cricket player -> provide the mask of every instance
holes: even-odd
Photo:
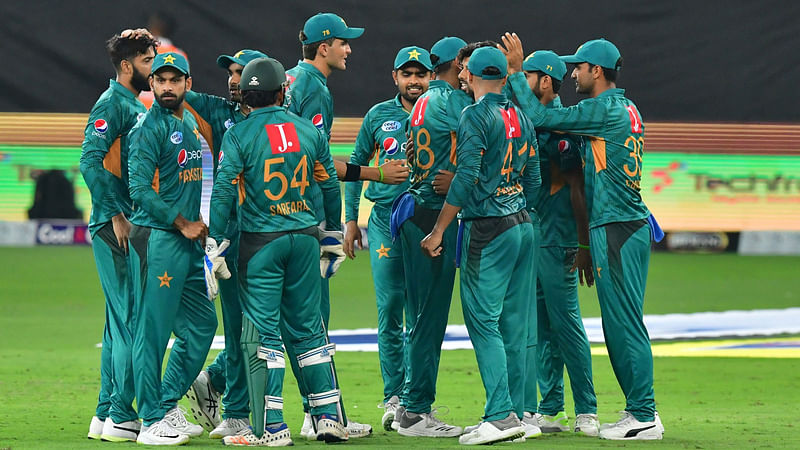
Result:
[[[369,253],[378,310],[378,340],[379,356],[384,389],[382,426],[389,432],[402,396],[406,375],[404,332],[405,288],[402,249],[392,243],[390,228],[391,205],[398,196],[409,188],[408,182],[394,186],[370,183],[365,194],[368,199],[374,202],[368,223]],[[352,164],[365,165],[374,158],[379,165],[388,160],[405,160],[406,130],[410,112],[418,98],[428,89],[432,68],[429,51],[417,46],[409,46],[399,50],[394,61],[392,76],[399,93],[393,98],[374,105],[364,117],[350,160]],[[345,202],[346,228],[344,251],[351,258],[355,258],[355,243],[364,248],[358,221],[362,183],[347,183]],[[406,315],[406,322],[415,319]]]
[[[209,433],[209,437],[216,439],[238,434],[250,427],[247,376],[241,343],[242,329],[242,312],[239,298],[237,265],[239,242],[237,211],[235,205],[231,210],[230,230],[225,234],[230,236],[230,245],[225,256],[226,265],[231,274],[231,278],[219,280],[225,343],[225,348],[205,371],[201,371],[187,394],[194,417]],[[197,122],[200,133],[209,145],[212,155],[215,177],[218,166],[220,148],[224,134],[230,127],[246,118],[251,109],[242,103],[240,87],[242,69],[248,62],[268,55],[256,50],[244,49],[230,55],[220,55],[216,62],[219,67],[227,71],[230,99],[190,91],[186,92],[185,109],[192,114]],[[221,392],[225,409],[220,422],[219,403]]]
[[[590,248],[601,311],[605,340],[614,372],[626,398],[626,408],[618,422],[600,427],[599,436],[607,440],[662,439],[663,427],[655,410],[653,387],[653,363],[649,337],[643,321],[643,306],[651,239],[650,213],[641,198],[640,187],[644,141],[644,127],[641,116],[635,104],[624,96],[624,90],[615,87],[617,76],[622,66],[622,57],[614,44],[604,39],[591,40],[581,45],[573,55],[562,57],[563,62],[575,64],[572,74],[578,92],[590,96],[573,107],[564,108],[547,108],[532,96],[523,101],[523,94],[530,89],[521,72],[522,60],[522,46],[518,36],[507,33],[503,38],[509,65],[515,73],[508,79],[515,93],[519,94],[523,108],[537,127],[585,135],[591,146],[586,150],[584,173],[589,214]]]
[[[129,142],[127,134],[147,108],[136,98],[141,91],[150,89],[148,78],[158,42],[145,29],[134,30],[128,29],[111,37],[105,44],[117,77],[109,82],[109,87],[100,97],[92,108],[86,128],[79,168],[91,193],[92,209],[89,226],[92,237],[92,247],[105,300],[106,319],[102,342],[101,373],[101,387],[95,415],[91,421],[88,438],[118,442],[136,440],[140,427],[132,402],[135,394],[131,361],[133,301],[128,250],[129,220],[132,210],[128,187],[127,159]]]
[[[319,13],[308,19],[298,36],[302,45],[303,60],[296,66],[286,72],[289,85],[284,102],[289,111],[309,120],[330,139],[333,116],[333,101],[327,85],[327,77],[336,70],[346,70],[346,61],[351,51],[349,40],[357,38],[363,34],[364,28],[349,27],[341,17],[332,13]],[[287,352],[303,398],[305,414],[301,435],[312,440],[315,435],[307,398],[307,389],[299,376],[301,372],[295,357],[296,353],[293,348],[286,347]],[[329,283],[328,279],[345,257],[342,253],[341,258],[329,265],[332,270],[321,279],[321,294],[320,311],[326,331],[330,315]],[[329,225],[334,226],[333,230],[339,229],[340,224],[326,224],[318,185],[312,185],[310,194],[320,227],[327,231]],[[340,405],[344,421],[348,424],[349,437],[361,437],[371,434],[372,430],[371,426],[347,420],[343,405]]]
[[[403,404],[396,414],[398,432],[405,436],[440,437],[453,437],[461,434],[461,427],[446,424],[436,417],[431,409],[435,396],[439,359],[450,307],[455,271],[455,253],[457,226],[454,222],[444,231],[441,256],[431,259],[421,254],[418,248],[420,241],[431,231],[445,199],[446,190],[440,190],[433,178],[442,170],[453,172],[455,165],[456,132],[459,118],[464,107],[472,103],[471,99],[459,89],[458,70],[456,59],[459,49],[467,44],[458,37],[445,37],[433,45],[431,55],[436,79],[430,82],[428,91],[416,101],[409,123],[410,134],[414,147],[414,153],[409,190],[394,202],[391,222],[392,236],[400,236],[399,247],[402,253],[406,288],[407,316],[413,318],[407,323],[408,337],[406,349],[408,357],[408,372]]]
[[[243,81],[240,86],[244,101],[252,110],[247,120],[233,126],[226,134],[222,145],[219,169],[212,195],[211,237],[218,242],[228,237],[230,212],[238,198],[242,199],[239,218],[241,231],[239,261],[239,280],[243,311],[257,329],[261,345],[257,356],[267,362],[267,376],[262,390],[266,395],[266,426],[260,438],[253,433],[224,437],[223,442],[230,445],[292,445],[291,434],[282,414],[282,393],[285,362],[282,345],[295,349],[303,381],[308,388],[308,399],[317,439],[332,442],[348,440],[348,435],[338,409],[339,392],[336,386],[335,369],[332,363],[333,345],[327,343],[319,309],[320,289],[318,266],[320,251],[319,229],[311,200],[312,187],[319,182],[326,222],[333,232],[341,235],[341,196],[326,136],[307,121],[282,108],[286,77],[283,66],[275,59],[261,58],[248,63],[242,73]],[[325,168],[325,175],[313,173],[315,160]]]
[[[202,154],[197,123],[184,107],[184,95],[192,87],[188,63],[179,53],[160,53],[154,60],[150,81],[156,102],[130,132],[129,173],[130,195],[136,207],[131,218],[133,226],[130,236],[132,277],[136,320],[133,353],[134,382],[142,427],[137,443],[153,445],[177,445],[187,442],[190,436],[199,436],[203,430],[200,426],[187,422],[177,402],[187,391],[201,369],[217,327],[216,312],[207,292],[203,263],[204,254],[203,245],[208,229],[199,217],[202,174]],[[175,339],[162,381],[162,362],[169,339],[174,332]]]
[[[459,443],[464,445],[487,444],[524,437],[526,431],[521,421],[525,394],[525,359],[527,343],[527,318],[533,285],[535,248],[533,225],[526,207],[526,199],[534,196],[540,184],[536,139],[533,126],[502,92],[506,79],[506,59],[501,51],[493,47],[482,47],[474,51],[468,62],[469,76],[467,80],[478,101],[464,110],[458,125],[457,163],[452,185],[432,231],[421,243],[423,252],[431,257],[439,257],[443,251],[443,236],[460,211],[462,223],[459,255],[462,305],[466,324],[475,352],[487,399],[483,420],[459,438]]]
[[[589,247],[588,214],[585,201],[582,157],[584,142],[579,136],[537,130],[542,185],[534,205],[540,218],[539,245],[536,267],[538,276],[536,308],[538,312],[530,317],[538,322],[531,324],[528,332],[538,337],[534,352],[528,355],[529,367],[536,367],[538,376],[526,378],[527,389],[524,421],[534,423],[547,433],[569,431],[569,421],[564,411],[563,376],[565,364],[569,375],[575,406],[575,431],[591,436],[598,436],[596,397],[593,386],[590,347],[580,314],[577,291],[578,282],[593,285]],[[567,70],[565,63],[552,51],[538,50],[524,59],[522,66],[531,93],[547,108],[558,108],[562,105],[558,93]],[[536,405],[537,378],[542,400]]]

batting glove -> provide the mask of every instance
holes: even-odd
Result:
[[[339,267],[346,257],[342,247],[343,235],[342,231],[322,231],[320,242],[321,249],[320,266],[321,276],[324,278],[330,278],[335,274]]]
[[[222,242],[218,247],[216,240],[207,236],[205,249],[206,255],[206,259],[210,260],[212,264],[212,273],[219,279],[228,279],[232,276],[226,264],[225,259],[230,242],[228,239],[223,240]]]

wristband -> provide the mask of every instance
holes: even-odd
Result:
[[[578,248],[585,249],[589,250],[590,248],[590,246],[589,245],[579,244],[578,243]]]
[[[359,181],[361,173],[361,166],[349,163],[346,163],[346,173],[344,178],[342,181],[348,182],[351,181]]]
[[[382,167],[378,166],[379,174],[379,182],[381,182],[381,184],[384,180],[384,176],[383,172]]]

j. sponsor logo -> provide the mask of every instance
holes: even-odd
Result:
[[[312,119],[312,122],[316,128],[322,130],[324,127],[324,121],[323,117],[321,113],[317,113],[319,114],[314,115]]]
[[[399,130],[401,126],[400,122],[396,121],[386,121],[381,125],[381,130],[385,132],[390,132]]]
[[[399,142],[394,137],[388,137],[383,140],[382,146],[386,155],[393,155],[397,152],[400,147]]]
[[[96,119],[94,123],[94,129],[99,133],[103,134],[107,132],[108,128],[108,123],[103,119]]]
[[[198,150],[188,151],[185,149],[181,149],[178,154],[177,159],[178,166],[181,168],[184,168],[190,160],[198,159],[196,160],[202,160],[202,150]]]
[[[97,137],[104,139],[107,138],[105,134],[108,130],[108,123],[103,118],[95,120],[93,125],[94,129],[91,134]]]

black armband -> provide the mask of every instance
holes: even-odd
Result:
[[[342,181],[348,182],[355,181],[359,181],[361,174],[361,166],[352,164],[350,163],[346,163],[346,173],[344,178]]]

